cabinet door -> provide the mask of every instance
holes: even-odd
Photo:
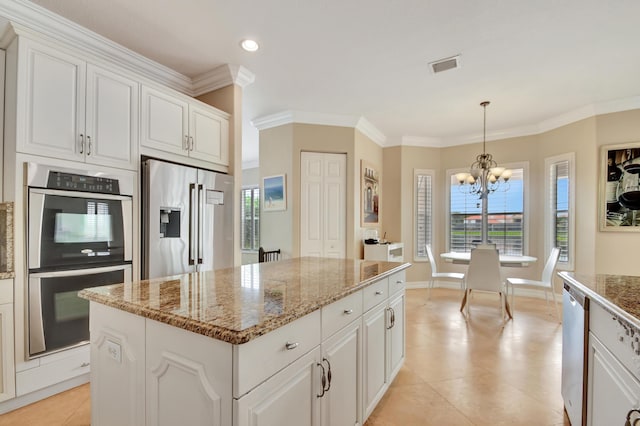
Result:
[[[604,426],[620,424],[624,424],[629,410],[640,408],[640,383],[611,353],[594,334],[589,333],[589,342],[587,416],[587,425],[594,426]]]
[[[402,293],[389,302],[389,306],[391,315],[390,324],[388,330],[388,344],[389,350],[388,354],[389,364],[388,369],[389,373],[388,382],[390,383],[395,378],[403,363],[405,356],[405,295],[403,291]]]
[[[363,355],[362,359],[363,367],[363,391],[364,421],[369,416],[385,392],[387,385],[386,358],[386,342],[387,308],[386,304],[382,304],[366,313],[363,317]]]
[[[331,372],[331,380],[329,389],[321,399],[321,420],[323,426],[350,426],[362,424],[361,405],[361,364],[360,359],[361,355],[362,325],[361,321],[357,320],[322,343],[323,363]]]
[[[138,83],[119,75],[89,64],[87,68],[86,125],[86,144],[85,153],[87,162],[104,165],[131,169],[135,170],[137,166],[138,124],[138,108],[139,92]]]
[[[213,112],[195,105],[190,105],[189,120],[189,135],[191,147],[190,156],[206,161],[227,166],[228,164],[229,127],[228,120],[217,115]]]
[[[290,365],[247,394],[234,401],[234,426],[311,426],[319,424],[319,400],[318,396],[321,392],[321,368],[317,365],[320,361],[320,347],[316,348],[299,358]]]
[[[22,99],[26,103],[23,108],[18,107],[18,120],[24,119],[24,134],[21,138],[18,132],[17,142],[17,151],[65,159],[75,158],[82,161],[84,157],[80,139],[84,136],[85,86],[86,63],[80,59],[27,40],[21,40],[20,64],[24,64],[24,78],[18,85],[18,103]]]
[[[188,156],[189,143],[188,138],[188,103],[184,100],[151,88],[143,86],[141,91],[142,99],[142,121],[141,144],[147,147],[167,152]]]
[[[14,355],[13,314],[13,304],[9,303],[0,305],[0,366],[0,401],[6,400],[15,397],[15,378]]]
[[[151,320],[146,320],[146,424],[156,426],[191,425],[226,426],[231,424],[232,396],[232,345],[218,340]]]

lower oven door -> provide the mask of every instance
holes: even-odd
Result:
[[[29,273],[29,358],[33,358],[89,342],[89,302],[78,297],[76,293],[85,288],[127,282],[131,282],[132,274],[130,264],[116,266],[77,270],[36,273]]]

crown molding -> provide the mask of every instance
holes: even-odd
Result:
[[[371,123],[366,119],[364,117],[360,117],[355,127],[358,130],[377,144],[381,146],[385,146],[387,139],[385,135],[380,131]]]
[[[16,35],[22,35],[47,43],[58,43],[63,47],[70,46],[91,58],[110,63],[116,64],[120,67],[158,83],[191,96],[197,96],[234,83],[244,87],[255,80],[254,74],[240,65],[222,65],[193,79],[141,55],[90,30],[27,0],[1,0],[0,14],[10,22],[0,41],[3,47],[7,46]]]
[[[363,117],[351,115],[297,111],[288,110],[277,113],[256,118],[250,122],[258,131],[293,123],[322,125],[354,128],[358,130],[377,144],[383,147],[386,140],[386,136],[367,120]]]
[[[193,96],[198,96],[230,85],[235,84],[243,88],[255,81],[255,75],[243,66],[228,64],[224,64],[193,78],[192,93]]]
[[[109,62],[114,63],[130,71],[143,75],[181,92],[189,94],[192,90],[192,84],[191,79],[165,66],[153,61],[48,10],[29,1],[23,0],[11,0],[3,2],[1,13],[7,18],[17,34],[39,39],[45,38],[71,46],[90,56]]]
[[[497,140],[535,135],[541,134],[585,119],[600,115],[625,111],[640,109],[640,95],[626,98],[586,105],[581,107],[554,117],[547,119],[535,124],[516,127],[493,131],[486,134],[486,141]],[[429,147],[445,147],[462,145],[481,142],[483,138],[481,134],[469,134],[456,137],[446,138],[438,138],[407,136],[402,137],[401,145]]]

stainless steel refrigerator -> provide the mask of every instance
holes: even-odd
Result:
[[[233,180],[232,176],[205,170],[149,159],[142,163],[143,172],[142,215],[143,220],[142,233],[142,279],[148,279],[198,271],[212,270],[233,266]]]

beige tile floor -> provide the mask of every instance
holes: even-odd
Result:
[[[556,319],[552,308],[539,299],[517,298],[513,321],[501,321],[497,295],[477,293],[472,300],[469,320],[459,313],[461,292],[448,289],[435,289],[428,300],[426,289],[407,290],[406,323],[407,355],[403,368],[367,422],[365,426],[451,425],[568,425],[560,393],[561,367],[561,325]],[[78,426],[90,424],[90,407],[89,386],[85,385],[0,416],[0,425],[26,425]]]

